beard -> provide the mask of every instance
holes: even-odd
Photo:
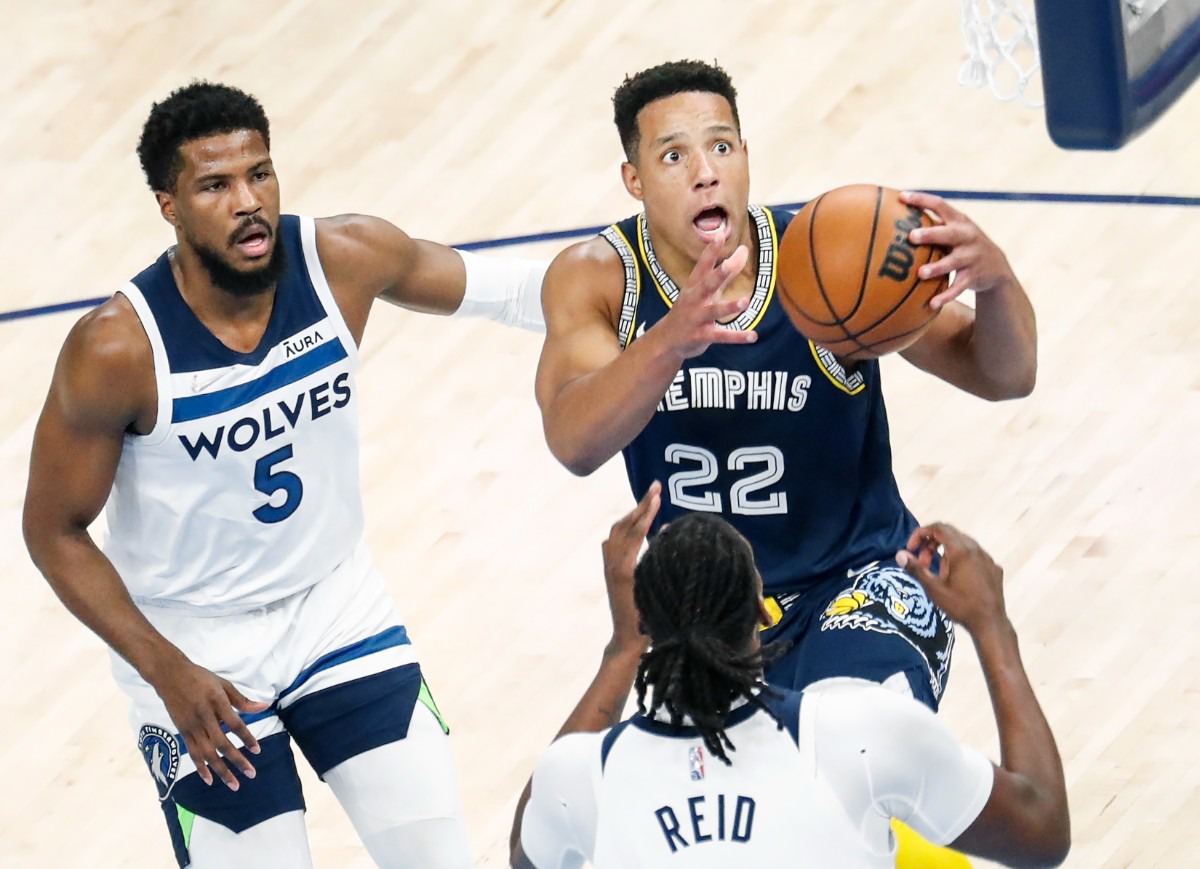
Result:
[[[248,271],[238,270],[228,264],[216,250],[191,241],[191,245],[213,284],[226,292],[239,297],[250,297],[263,294],[273,288],[285,269],[287,262],[284,245],[277,240],[266,263]],[[264,220],[253,220],[253,224],[261,226],[268,232],[270,238],[275,238],[275,234]]]

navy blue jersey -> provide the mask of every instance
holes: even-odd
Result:
[[[655,528],[689,511],[718,512],[751,542],[767,593],[785,592],[895,554],[917,524],[901,499],[892,471],[888,428],[877,361],[858,362],[848,371],[828,352],[812,344],[795,329],[775,296],[778,241],[792,216],[789,212],[749,207],[758,247],[758,276],[748,309],[726,327],[758,331],[758,342],[750,345],[715,345],[683,365],[646,428],[622,451],[634,496],[640,498],[655,479],[664,485],[663,502]],[[620,326],[621,345],[627,346],[666,315],[679,290],[655,258],[644,214],[605,229],[603,235],[617,250],[625,264],[626,284]]]

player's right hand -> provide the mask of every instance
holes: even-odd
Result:
[[[897,562],[924,587],[931,600],[953,620],[973,633],[1007,621],[1003,593],[1003,570],[975,540],[951,525],[935,523],[915,529],[908,542],[907,549],[896,553]],[[940,559],[936,575],[931,569],[935,555]]]
[[[154,685],[195,764],[197,773],[206,784],[212,785],[215,772],[233,792],[239,789],[238,779],[227,764],[232,763],[249,779],[255,776],[254,766],[231,741],[221,725],[240,738],[244,748],[255,754],[260,752],[259,744],[237,712],[262,712],[270,708],[268,703],[250,701],[228,681],[185,659],[170,668],[164,677],[156,679]]]
[[[634,509],[615,523],[602,547],[606,585],[613,622],[613,636],[610,646],[628,646],[645,643],[633,597],[633,582],[639,552],[659,508],[661,499],[661,484],[655,480]]]
[[[722,328],[718,323],[729,320],[745,310],[749,302],[747,298],[723,299],[721,293],[746,265],[749,252],[745,245],[740,246],[724,261],[719,260],[727,236],[717,235],[710,240],[670,311],[656,327],[664,332],[671,346],[685,359],[698,355],[715,343],[749,344],[757,340],[757,332]]]

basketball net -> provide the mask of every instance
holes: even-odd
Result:
[[[1002,101],[1018,101],[1031,108],[1041,107],[1044,103],[1042,95],[1036,23],[1029,0],[960,0],[962,34],[969,56],[963,63],[958,74],[958,84],[978,89],[988,86],[995,97]]]

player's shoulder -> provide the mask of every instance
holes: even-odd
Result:
[[[625,270],[620,254],[601,236],[596,236],[569,246],[558,254],[550,264],[543,282],[543,305],[550,319],[558,312],[589,310],[602,312],[606,320],[615,320],[614,311],[618,313],[625,288]]]
[[[144,364],[152,364],[153,358],[152,346],[136,309],[125,295],[119,292],[80,318],[71,329],[64,344],[64,357],[73,362],[110,372],[139,367]]]
[[[608,730],[597,733],[592,732],[567,734],[558,738],[544,750],[536,766],[534,776],[539,783],[566,783],[585,777],[590,777],[594,772],[599,770],[603,740]]]
[[[344,259],[353,259],[376,250],[398,250],[411,240],[405,232],[386,219],[375,216],[355,213],[347,213],[317,218],[314,220],[318,248],[323,264],[332,265]]]
[[[568,246],[556,255],[551,264],[551,271],[562,276],[600,278],[617,283],[623,283],[624,271],[621,258],[616,249],[600,234]]]
[[[55,389],[67,413],[79,423],[124,427],[148,407],[152,407],[154,352],[149,338],[134,306],[124,294],[118,293],[77,320],[65,340],[55,374]]]
[[[872,682],[849,678],[842,680],[831,680],[819,690],[805,692],[803,702],[814,717],[818,737],[834,735],[839,741],[868,744],[879,750],[886,750],[888,746],[902,746],[938,724],[935,714],[920,702]]]

